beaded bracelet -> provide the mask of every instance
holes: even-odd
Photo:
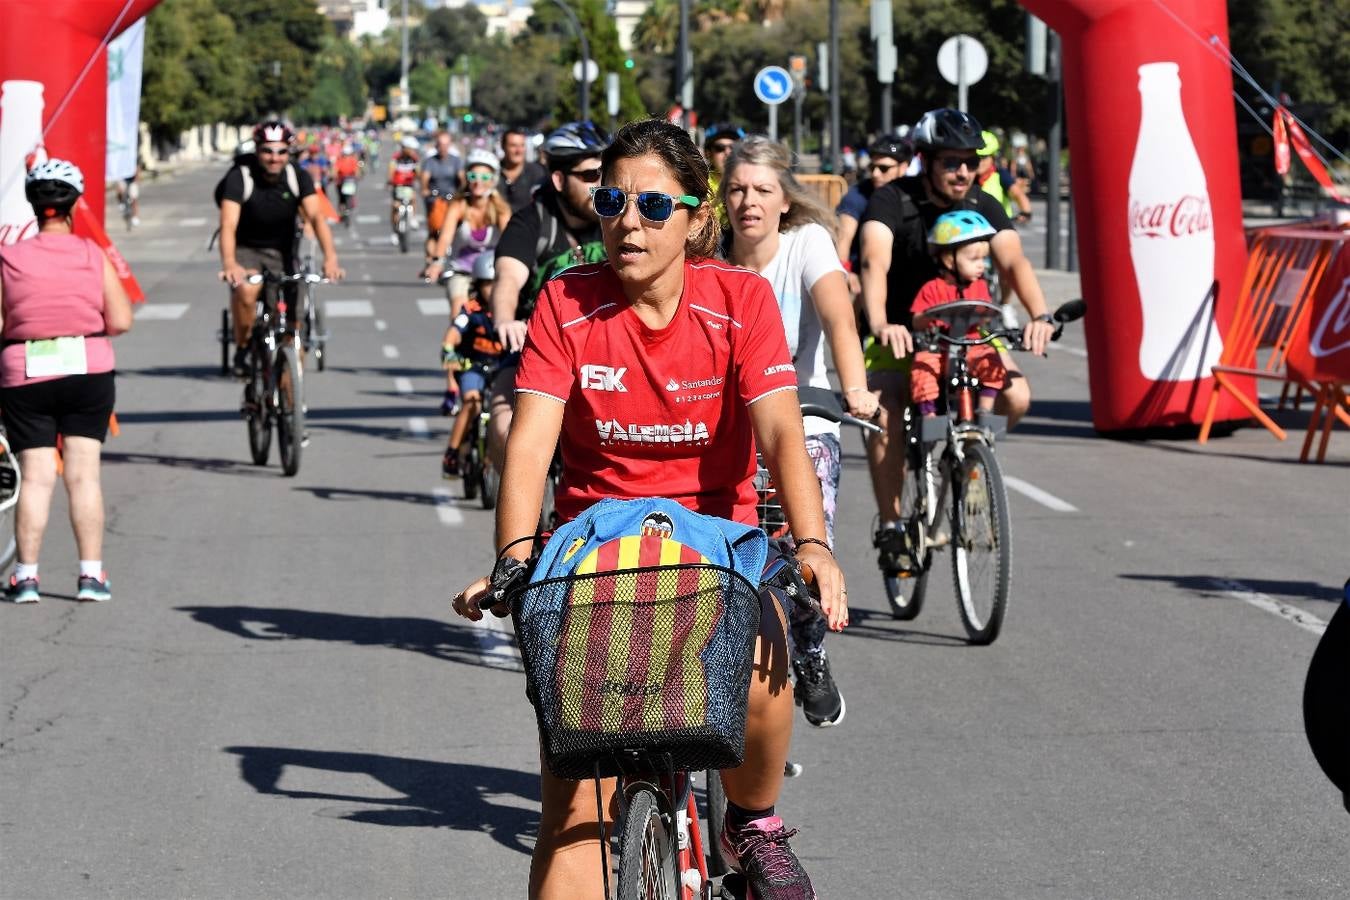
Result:
[[[821,539],[810,537],[797,539],[794,542],[794,552],[799,550],[803,544],[815,544],[821,546],[833,556],[833,551],[827,542]]]

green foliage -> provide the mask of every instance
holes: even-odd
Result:
[[[480,46],[471,67],[474,108],[505,124],[544,128],[554,117],[560,84],[570,91],[574,85],[569,72],[565,74],[566,84],[561,81],[563,75],[553,61],[561,52],[559,40],[553,36],[526,33],[510,44],[503,39],[490,41]]]
[[[293,109],[293,115],[298,122],[336,122],[340,117],[358,115],[364,111],[366,92],[361,51],[351,42],[330,35],[325,38],[324,47],[319,60],[317,81],[308,98]]]
[[[238,119],[248,111],[242,100],[247,72],[241,59],[240,40],[231,19],[218,10],[215,0],[165,0],[148,16],[144,60],[141,114],[156,140],[172,140],[188,128],[217,121]]]
[[[449,69],[439,61],[428,61],[417,64],[409,73],[410,102],[415,106],[425,108],[436,108],[446,105],[448,99]]]
[[[601,124],[606,122],[604,77],[609,72],[618,73],[620,78],[620,123],[647,116],[647,109],[637,85],[637,69],[625,69],[624,62],[626,55],[620,48],[614,20],[608,13],[604,0],[564,0],[574,12],[586,34],[591,57],[599,67],[600,77],[590,85],[590,117]],[[561,41],[561,52],[553,58],[559,70],[557,76],[560,86],[554,111],[557,122],[580,118],[580,104],[578,84],[572,77],[571,66],[581,58],[580,46],[564,13],[552,2],[541,0],[534,7],[526,28],[533,35],[556,35]]]
[[[410,36],[410,53],[417,62],[435,61],[452,68],[459,57],[472,51],[476,45],[484,41],[487,30],[487,19],[476,5],[470,4],[455,8],[439,8],[430,12]]]
[[[244,38],[239,47],[247,75],[244,101],[248,112],[247,119],[257,119],[269,114],[284,112],[310,95],[316,79],[316,62],[322,49],[324,36],[330,27],[312,0],[217,0],[234,21],[237,30]]]

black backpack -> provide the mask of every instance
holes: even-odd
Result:
[[[244,186],[241,204],[247,202],[252,195],[254,184],[252,172],[252,165],[255,157],[250,155],[239,157],[230,171],[236,168],[240,170]],[[288,161],[285,169],[286,179],[293,196],[300,197],[298,176],[294,165]],[[230,175],[228,170],[226,174],[217,184],[213,193],[216,206],[220,206],[223,199],[226,181]]]

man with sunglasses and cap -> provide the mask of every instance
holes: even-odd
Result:
[[[905,460],[903,410],[909,399],[908,374],[913,348],[910,307],[921,287],[937,274],[926,236],[940,215],[955,210],[976,210],[992,225],[991,255],[999,273],[1020,299],[1030,318],[1024,330],[1023,347],[1042,356],[1055,327],[1044,297],[1016,230],[998,201],[978,188],[979,152],[985,142],[981,125],[970,114],[951,108],[927,111],[910,133],[922,166],[918,175],[899,178],[877,189],[866,206],[861,225],[861,284],[866,324],[870,333],[865,352],[870,387],[879,395],[883,433],[869,439],[868,456],[880,525],[875,541],[883,570],[900,570],[904,541],[898,529]],[[1008,384],[997,401],[996,412],[1007,416],[1010,428],[1028,410],[1031,398],[1028,383],[1017,367],[1007,360]]]
[[[848,190],[835,210],[838,221],[836,244],[838,257],[847,270],[849,290],[855,295],[861,291],[857,273],[860,268],[861,239],[859,226],[869,201],[876,190],[904,175],[909,161],[913,155],[912,145],[899,135],[886,135],[876,140],[867,150],[868,161],[866,165],[867,179],[861,179]]]
[[[705,131],[704,138],[703,153],[709,167],[709,181],[713,207],[722,228],[725,232],[730,226],[725,207],[721,199],[720,184],[726,162],[735,144],[746,136],[746,130],[737,124],[724,122],[711,125]]]
[[[323,277],[336,281],[343,277],[330,229],[322,211],[312,177],[291,161],[294,134],[285,123],[274,120],[260,124],[253,130],[254,155],[246,156],[229,171],[221,185],[219,248],[222,262],[219,277],[231,286],[231,317],[236,345],[234,372],[239,378],[247,374],[247,345],[255,314],[257,297],[263,286],[248,283],[247,276],[266,269],[277,274],[293,273],[297,215],[311,226],[324,254]]]
[[[590,198],[590,189],[600,183],[600,157],[609,142],[608,136],[589,121],[567,123],[549,134],[541,148],[546,158],[548,176],[535,192],[533,202],[512,215],[496,247],[492,313],[505,354],[491,385],[488,406],[491,418],[488,439],[490,459],[500,472],[515,399],[515,374],[520,352],[525,342],[526,324],[544,282],[576,264],[602,261],[605,257],[598,220]]]

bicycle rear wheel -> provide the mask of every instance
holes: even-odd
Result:
[[[719,770],[709,770],[706,774],[707,840],[706,853],[709,876],[725,876],[731,869],[722,851],[722,835],[724,830],[727,801]]]
[[[652,789],[644,786],[636,789],[630,799],[621,835],[618,886],[618,900],[676,900],[681,895],[675,874],[676,844],[670,819],[662,810],[660,801]]]
[[[301,375],[294,347],[286,346],[279,349],[276,366],[277,392],[277,429],[279,450],[284,476],[294,476],[299,471],[304,428],[303,391]]]
[[[245,408],[251,457],[254,465],[266,465],[269,457],[272,433],[269,418],[269,409],[271,389],[266,368],[266,350],[261,342],[255,341],[249,354],[249,378],[245,388]]]
[[[952,546],[953,572],[960,614],[971,644],[989,645],[999,636],[1009,598],[1011,557],[1010,522],[1006,493],[999,465],[991,448],[981,443],[971,443],[966,446],[964,459],[958,466],[952,487]]]
[[[229,375],[232,370],[231,349],[234,344],[230,315],[230,310],[227,308],[222,310],[219,337],[221,356],[221,375]]]
[[[400,252],[406,254],[408,251],[408,237],[409,223],[406,215],[401,215],[399,220],[397,233]]]
[[[495,508],[497,501],[500,479],[495,469],[490,462],[484,462],[481,468],[481,486],[479,497],[481,507],[487,511]]]

